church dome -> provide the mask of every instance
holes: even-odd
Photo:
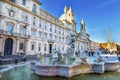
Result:
[[[59,19],[62,20],[66,20],[67,18],[65,13],[61,15]]]

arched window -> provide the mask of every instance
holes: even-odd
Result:
[[[36,12],[36,8],[37,8],[35,4],[33,4],[33,9],[32,10],[35,14]]]
[[[24,5],[26,5],[26,0],[22,0],[22,5],[26,6]]]
[[[16,1],[17,0],[12,0],[10,1],[15,3]]]

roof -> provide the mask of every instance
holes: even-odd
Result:
[[[41,2],[37,0],[32,0],[35,2],[40,5],[43,4]]]

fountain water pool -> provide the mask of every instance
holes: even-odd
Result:
[[[68,79],[69,78],[55,77],[42,77],[38,75],[35,74],[31,69],[31,64],[29,64],[27,65],[19,66],[11,69],[7,71],[1,72],[0,75],[1,76],[0,80],[120,80],[120,75],[119,77],[120,73],[120,69],[114,72],[106,72],[103,74],[83,74],[75,76],[72,77]]]

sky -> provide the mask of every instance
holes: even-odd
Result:
[[[38,0],[43,4],[40,7],[44,10],[51,14],[57,18],[59,18],[63,13],[64,7],[66,4],[69,8],[71,6],[74,12],[74,14],[75,18],[74,18],[77,24],[76,29],[77,32],[81,31],[80,30],[80,22],[82,19],[83,18],[86,24],[86,28],[87,32],[90,36],[90,39],[97,42],[107,42],[106,32],[106,28],[108,28],[110,37],[110,41],[113,42],[118,42],[116,43],[120,44],[120,35],[119,37],[120,33],[120,0]]]

